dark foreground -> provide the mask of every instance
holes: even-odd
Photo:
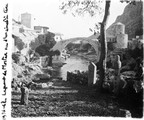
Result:
[[[101,116],[106,117],[104,116],[121,117],[125,117],[125,113],[124,111],[120,109],[119,105],[113,98],[113,97],[107,94],[100,94],[96,92],[94,88],[89,88],[86,86],[82,86],[73,84],[66,81],[62,81],[57,79],[53,79],[51,82],[47,82],[48,86],[48,87],[30,91],[29,100],[29,104],[26,106],[20,104],[20,92],[15,92],[17,91],[12,92],[12,117],[36,117],[57,116]]]

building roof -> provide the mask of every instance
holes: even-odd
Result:
[[[49,29],[49,27],[43,26],[34,26],[34,29],[37,30],[41,30],[42,28]]]
[[[13,19],[12,22],[13,20],[12,29],[13,27],[12,32],[12,34],[20,38],[21,40],[22,38],[22,41],[26,43],[27,42],[34,40],[36,40],[34,39],[38,36],[35,31],[29,28],[28,28],[20,23],[21,22],[17,22],[17,21]],[[20,28],[24,30],[23,32],[20,32]]]

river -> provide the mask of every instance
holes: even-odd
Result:
[[[75,55],[71,56],[69,57],[71,58],[67,58],[64,63],[67,63],[65,64],[61,67],[56,69],[55,73],[54,74],[55,77],[62,77],[63,80],[66,80],[67,75],[67,71],[72,72],[76,70],[85,71],[89,70],[88,69],[89,61],[84,58],[79,56],[73,56]]]

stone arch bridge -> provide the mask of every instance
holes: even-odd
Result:
[[[93,35],[89,37],[82,37],[72,38],[60,41],[55,44],[51,50],[59,50],[61,53],[63,49],[65,49],[66,46],[70,43],[78,41],[84,41],[89,43],[95,50],[97,57],[97,62],[99,60],[100,56],[100,43],[99,43],[97,38],[99,37],[95,35]]]

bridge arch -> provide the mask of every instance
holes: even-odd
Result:
[[[60,41],[56,43],[52,49],[53,50],[59,50],[61,53],[63,49],[70,43],[75,42],[79,40],[88,42],[95,50],[97,57],[97,61],[99,61],[100,55],[100,44],[97,39],[93,39],[82,37],[76,37],[78,38],[73,38]]]

